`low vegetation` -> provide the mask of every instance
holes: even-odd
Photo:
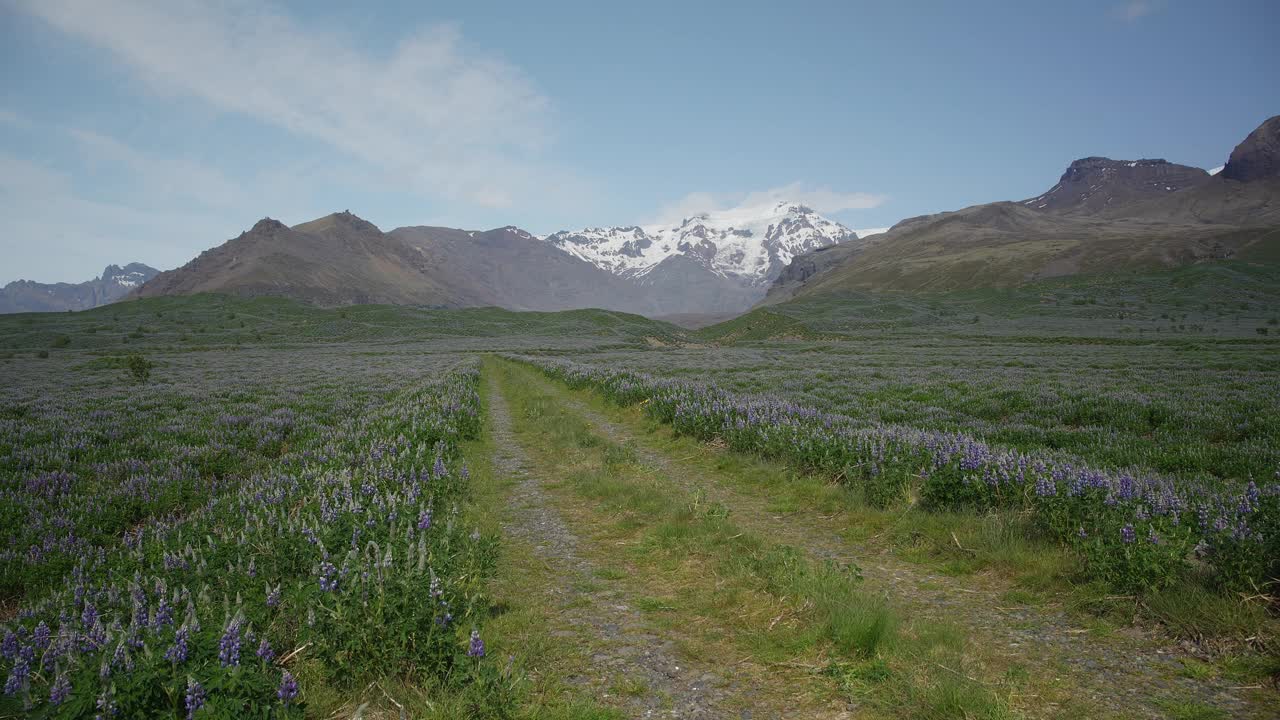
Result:
[[[608,589],[683,661],[722,679],[719,655],[756,683],[760,706],[801,698],[812,711],[939,717],[1069,716],[1073,712],[1127,715],[1136,706],[1078,697],[1078,676],[1023,662],[1030,651],[988,647],[969,613],[932,617],[929,592],[961,597],[969,586],[1055,633],[1059,610],[1104,649],[1129,630],[1170,651],[1178,687],[1154,693],[1144,707],[1245,716],[1275,700],[1280,520],[1280,370],[1268,321],[1280,315],[1270,271],[1231,263],[1126,279],[1078,278],[1007,291],[813,298],[769,308],[699,332],[616,312],[526,313],[363,306],[323,310],[284,300],[201,296],[124,302],[85,312],[0,317],[0,644],[0,714],[39,716],[351,716],[378,708],[427,717],[615,718],[658,690],[638,682],[582,686],[597,640],[555,636],[560,610],[536,604],[568,576],[512,528],[513,481],[498,468],[488,394],[500,393],[511,406],[513,439],[546,492],[546,507],[578,535],[578,554],[598,572],[578,597]],[[908,590],[885,585],[882,563],[913,580]],[[727,683],[709,701],[740,710]],[[591,412],[626,430],[625,441]]]

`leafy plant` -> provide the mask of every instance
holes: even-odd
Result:
[[[126,366],[129,374],[135,382],[143,383],[149,380],[151,372],[153,368],[153,362],[141,354],[133,353],[126,360]]]

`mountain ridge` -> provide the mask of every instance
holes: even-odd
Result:
[[[838,246],[798,256],[771,287],[762,305],[810,295],[846,291],[890,290],[931,291],[985,286],[1004,287],[1048,277],[1124,269],[1154,269],[1229,258],[1280,261],[1280,119],[1279,115],[1266,121],[1236,148],[1225,168],[1217,174],[1156,159],[1129,160],[1089,157],[1073,161],[1053,187],[1030,200],[987,203],[956,210],[904,219],[863,247]]]
[[[562,250],[615,274],[627,277],[642,277],[652,272],[672,257],[684,256],[716,275],[736,279],[743,284],[767,286],[797,254],[859,239],[854,231],[797,202],[777,201],[725,210],[709,211],[688,216],[677,223],[586,228],[578,231],[562,231],[546,236],[545,241]]]
[[[16,280],[0,288],[0,314],[24,312],[47,312],[90,309],[116,301],[124,297],[160,272],[154,268],[139,262],[132,262],[122,266],[109,264],[98,278],[78,283],[42,283],[25,280]]]

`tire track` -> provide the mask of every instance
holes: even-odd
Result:
[[[652,628],[634,607],[625,593],[616,588],[602,588],[596,580],[596,568],[580,554],[581,540],[566,526],[514,433],[509,406],[494,382],[490,384],[489,417],[495,448],[494,469],[519,478],[508,517],[503,523],[503,534],[528,543],[537,557],[555,569],[562,582],[548,589],[548,600],[557,606],[560,623],[549,631],[552,636],[591,649],[590,664],[569,680],[606,704],[620,707],[632,717],[704,720],[733,717],[752,718],[751,711],[733,713],[727,707],[749,705],[750,692],[713,668],[699,667],[680,656],[673,639]],[[626,693],[615,692],[618,687],[628,688]],[[754,717],[774,717],[765,713]]]
[[[707,499],[725,505],[740,526],[802,550],[815,559],[858,564],[869,587],[884,593],[905,616],[952,623],[980,642],[984,653],[1023,665],[1037,678],[1066,678],[1070,685],[1072,705],[1068,708],[1037,698],[1022,698],[1020,710],[1032,717],[1078,716],[1080,702],[1119,718],[1167,719],[1169,712],[1156,701],[1188,699],[1213,706],[1233,718],[1268,720],[1276,717],[1275,707],[1217,679],[1185,677],[1179,658],[1186,654],[1175,646],[1165,646],[1151,633],[1133,627],[1103,639],[1092,638],[1061,610],[1031,607],[1006,607],[1001,596],[1007,588],[991,578],[972,576],[960,580],[899,561],[887,552],[854,546],[839,535],[839,521],[798,514],[783,516],[769,510],[767,499],[744,493],[700,479],[701,472],[644,445],[643,438],[591,409],[559,384],[538,375],[538,380],[553,388],[560,402],[613,442],[633,447],[642,463],[688,493],[702,492]]]

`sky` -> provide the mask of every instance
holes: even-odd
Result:
[[[1222,165],[1233,147],[1265,119],[1280,112],[1279,3],[1274,1],[1110,0],[1095,2],[773,2],[701,0],[622,2],[346,1],[0,0],[0,280],[81,281],[98,275],[106,264],[139,261],[168,270],[271,216],[290,225],[346,209],[381,226],[440,225],[478,230],[514,224],[541,235],[561,229],[655,223],[771,198],[799,200],[854,229],[881,228],[907,217],[986,202],[1033,197],[1053,185],[1071,160],[1095,154],[1120,159],[1156,157],[1206,168]]]

